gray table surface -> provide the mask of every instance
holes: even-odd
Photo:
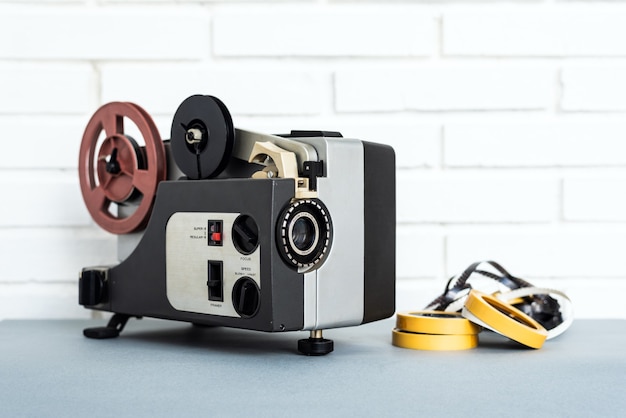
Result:
[[[62,320],[58,321],[32,321],[10,320],[0,322],[0,416],[7,416],[258,416],[552,416],[626,416],[626,320],[577,320],[565,334],[547,342],[540,350],[526,349],[498,335],[482,332],[478,348],[466,351],[440,352],[410,350],[395,347],[389,342],[393,319],[362,326],[325,331],[325,337],[335,339],[335,352],[323,357],[308,357],[296,354],[296,340],[308,336],[304,333],[271,334],[224,328],[197,328],[185,323],[145,319],[131,320],[119,339],[92,340],[82,337],[83,327],[103,325],[103,321]]]

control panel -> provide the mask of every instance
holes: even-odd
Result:
[[[195,213],[179,212],[171,216],[166,227],[166,279],[167,297],[171,305],[177,310],[198,313],[235,317],[252,317],[257,313],[260,301],[261,282],[260,277],[260,250],[258,242],[259,231],[256,223],[252,217],[238,213]]]

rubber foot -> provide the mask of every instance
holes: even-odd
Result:
[[[302,339],[298,341],[298,351],[303,354],[309,356],[320,356],[328,354],[334,350],[334,345],[333,340],[321,338],[310,338],[306,339]]]
[[[218,326],[193,322],[192,325],[193,327],[200,328],[215,328]]]
[[[101,327],[87,328],[83,330],[83,335],[88,338],[97,339],[103,339],[114,338],[118,337],[124,328],[130,316],[125,314],[115,313],[110,319],[107,326]],[[137,318],[140,319],[139,315]]]
[[[102,339],[115,338],[119,336],[120,332],[115,328],[105,326],[102,327],[87,328],[83,330],[83,335],[88,338],[97,339]]]

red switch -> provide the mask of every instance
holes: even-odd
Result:
[[[208,246],[222,246],[222,239],[223,241],[222,232],[223,222],[220,220],[208,220]]]

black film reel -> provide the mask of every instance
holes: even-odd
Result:
[[[215,97],[207,95],[193,95],[184,100],[180,105],[174,116],[171,129],[171,146],[174,159],[179,168],[191,179],[202,179],[215,177],[220,174],[226,166],[231,156],[234,142],[235,131],[230,113],[224,103]]]

